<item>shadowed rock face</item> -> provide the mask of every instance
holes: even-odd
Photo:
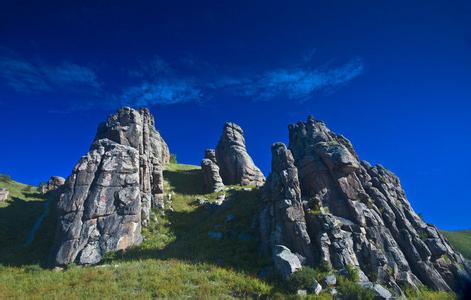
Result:
[[[212,149],[207,149],[205,152],[205,158],[202,160],[201,165],[203,177],[203,187],[205,191],[209,193],[216,192],[220,191],[224,189],[224,185],[221,177],[219,171],[219,167],[216,160],[215,151]]]
[[[162,208],[163,198],[163,169],[169,159],[168,147],[154,127],[154,120],[147,109],[137,110],[122,107],[116,114],[109,117],[107,121],[99,126],[95,140],[87,154],[78,162],[63,188],[63,192],[58,203],[59,218],[54,252],[55,264],[64,265],[74,262],[81,264],[91,264],[98,263],[106,252],[121,250],[140,243],[142,239],[141,226],[147,226],[151,204]]]
[[[400,295],[404,286],[415,288],[422,284],[437,290],[459,290],[464,280],[469,279],[469,271],[465,266],[463,257],[455,251],[434,226],[425,223],[414,211],[408,201],[397,177],[380,165],[374,166],[360,160],[347,139],[330,131],[325,124],[311,117],[306,121],[289,126],[289,150],[279,143],[273,146],[272,172],[268,178],[264,193],[265,207],[260,216],[262,240],[266,249],[270,250],[277,244],[283,244],[296,254],[306,257],[305,264],[328,265],[339,271],[349,265],[355,265],[368,280],[382,284],[394,294]]]
[[[262,172],[255,165],[252,159],[246,149],[245,141],[243,131],[240,126],[234,123],[226,123],[224,127],[223,133],[216,148],[216,157],[220,170],[220,174],[223,180],[224,184],[229,185],[239,184],[242,185],[253,185],[260,186],[265,182],[265,178]]]

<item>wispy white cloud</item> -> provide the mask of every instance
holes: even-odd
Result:
[[[6,55],[0,55],[0,77],[4,84],[21,93],[49,93],[59,91],[69,91],[74,90],[87,91],[91,93],[95,93],[99,91],[101,86],[94,71],[92,69],[69,62],[65,62],[54,65],[41,63],[36,62],[19,57],[10,52]]]
[[[115,107],[121,105],[140,106],[163,105],[171,105],[179,103],[201,102],[227,95],[243,97],[255,101],[269,101],[275,99],[287,99],[291,101],[303,102],[313,98],[320,92],[330,92],[346,84],[364,72],[364,63],[359,59],[354,59],[345,63],[318,67],[313,62],[315,50],[307,52],[299,61],[295,61],[290,65],[269,70],[253,71],[236,75],[230,70],[221,70],[211,64],[198,61],[194,56],[171,64],[158,56],[147,62],[140,62],[136,68],[125,72],[126,80],[117,87],[105,89],[102,83],[106,81],[98,77],[93,69],[69,62],[50,64],[24,59],[11,52],[0,51],[0,77],[5,85],[20,93],[37,93],[76,92],[83,96],[80,103],[70,103],[66,106],[83,109],[90,109],[93,105],[103,107]]]
[[[330,91],[347,83],[362,74],[365,69],[361,60],[356,59],[345,64],[331,68],[313,68],[309,65],[303,65],[292,68],[283,68],[266,71],[259,75],[236,78],[225,78],[220,80],[217,84],[218,87],[231,89],[238,94],[254,98],[256,100],[269,100],[279,97],[284,97],[292,100],[303,101],[307,100],[317,92],[326,90]]]
[[[125,105],[138,106],[159,105],[166,105],[196,101],[201,100],[202,95],[202,91],[198,88],[190,81],[182,80],[181,79],[169,81],[165,80],[158,82],[144,82],[140,84],[126,88],[120,96],[121,103]]]

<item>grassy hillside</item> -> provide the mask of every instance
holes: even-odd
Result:
[[[45,268],[55,232],[54,209],[50,211],[31,245],[25,246],[24,242],[34,221],[41,213],[47,200],[40,195],[36,188],[14,182],[5,177],[0,177],[0,186],[10,189],[12,197],[0,207],[0,298],[126,298],[134,297],[145,298],[165,297],[170,298],[182,298],[287,297],[287,292],[276,278],[262,279],[258,275],[269,268],[271,260],[259,256],[256,223],[259,206],[259,191],[254,188],[228,187],[224,204],[219,206],[213,204],[222,193],[204,194],[202,190],[202,178],[199,167],[172,163],[164,173],[166,184],[166,199],[171,198],[164,213],[155,210],[151,217],[151,225],[143,230],[144,240],[141,245],[120,253],[110,253],[100,266],[87,267],[71,266],[65,270],[52,270]],[[453,299],[452,294],[427,292],[427,298],[442,299]],[[362,292],[346,279],[339,290]],[[332,299],[327,291],[314,299]]]
[[[109,254],[101,266],[89,267],[72,266],[63,272],[45,269],[55,230],[53,209],[42,225],[32,245],[24,247],[24,242],[36,218],[40,215],[46,200],[38,192],[36,188],[20,184],[3,177],[0,186],[9,188],[12,198],[0,207],[0,244],[4,249],[0,256],[0,298],[14,297],[79,298],[86,297],[90,298],[169,297],[190,297],[204,298],[217,296],[223,298],[260,296],[272,294],[275,289],[274,285],[263,281],[256,276],[263,264],[257,257],[257,239],[252,224],[258,202],[256,190],[243,190],[239,187],[231,187],[226,193],[227,203],[219,207],[210,205],[220,194],[202,194],[201,173],[197,166],[172,164],[165,173],[167,192],[172,195],[171,209],[164,214],[154,212],[150,226],[144,230],[144,242],[139,246],[122,253]],[[221,234],[221,238],[210,238],[210,232]],[[208,201],[208,205],[200,205],[198,199]]]
[[[471,230],[463,230],[461,231],[443,231],[441,232],[445,235],[448,240],[457,250],[461,252],[461,253],[466,259],[471,260]]]

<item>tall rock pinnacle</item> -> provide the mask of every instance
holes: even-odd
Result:
[[[242,129],[238,124],[227,122],[224,127],[223,133],[216,148],[216,157],[220,170],[220,174],[225,184],[228,185],[238,184],[243,185],[252,185],[261,186],[265,181],[265,177],[258,167],[257,168],[247,151],[245,141],[244,134]]]
[[[154,119],[147,109],[136,110],[126,107],[120,109],[98,128],[95,140],[87,154],[80,159],[65,184],[58,205],[59,218],[54,251],[55,264],[64,265],[74,262],[81,264],[97,264],[107,252],[125,249],[142,241],[141,226],[147,226],[151,206],[163,207],[163,169],[170,157],[168,147],[154,126]]]
[[[380,165],[372,166],[366,162],[360,161],[351,144],[347,139],[330,131],[324,123],[309,117],[307,121],[289,126],[289,151],[281,144],[274,144],[272,170],[264,190],[265,208],[260,215],[262,240],[266,249],[276,252],[280,245],[286,247],[298,256],[306,258],[303,264],[329,266],[337,270],[345,269],[349,265],[358,267],[364,281],[383,285],[395,295],[401,295],[404,287],[416,288],[422,284],[437,290],[459,290],[464,280],[470,279],[462,255],[455,251],[435,227],[424,222],[414,211],[408,201],[397,177]]]

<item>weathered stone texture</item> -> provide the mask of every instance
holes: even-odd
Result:
[[[272,170],[265,188],[265,208],[260,215],[262,240],[266,248],[278,244],[286,245],[293,252],[308,258],[313,255],[314,265],[329,265],[337,270],[345,269],[349,265],[357,266],[366,283],[370,281],[385,287],[394,295],[401,295],[403,286],[415,288],[423,284],[437,290],[459,290],[469,277],[463,257],[455,251],[434,226],[427,224],[415,213],[406,197],[397,177],[380,165],[374,166],[360,160],[347,139],[330,131],[325,124],[311,117],[306,121],[289,126],[289,151],[279,144],[274,145]],[[374,288],[377,293],[387,295],[381,288]],[[293,222],[299,228],[308,228],[305,230],[293,230]],[[285,217],[289,210],[291,218],[289,223]],[[313,264],[307,258],[304,263]]]
[[[94,264],[99,262],[106,252],[122,250],[142,242],[141,226],[147,226],[151,205],[163,207],[163,169],[169,159],[168,147],[154,127],[154,120],[147,109],[136,110],[129,108],[122,108],[115,114],[109,117],[107,121],[99,126],[95,140],[89,151],[78,163],[64,185],[64,189],[57,206],[59,216],[54,253],[55,265],[66,265],[73,262],[80,264]]]
[[[59,189],[64,185],[65,181],[66,180],[62,177],[58,176],[52,176],[48,181],[40,185],[40,187],[41,193],[45,194],[49,192],[55,191]]]
[[[218,165],[220,169],[220,174],[223,180],[224,184],[229,185],[239,184],[242,185],[250,185],[261,186],[265,181],[265,177],[258,167],[256,167],[252,159],[248,153],[246,147],[244,135],[242,128],[238,124],[227,122],[224,127],[223,133],[216,148],[216,156]]]

